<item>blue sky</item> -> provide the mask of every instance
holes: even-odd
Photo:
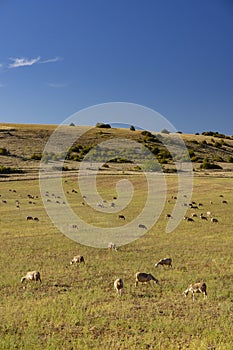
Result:
[[[0,0],[0,122],[59,124],[75,112],[93,105],[109,102],[127,102],[134,103],[154,109],[168,119],[178,130],[189,133],[211,130],[233,135],[233,0],[227,0],[104,0],[59,0],[55,1],[39,0]],[[119,118],[116,122],[125,122]]]

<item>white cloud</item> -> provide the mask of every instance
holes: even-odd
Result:
[[[58,57],[50,58],[45,60],[41,60],[41,58],[39,55],[38,57],[29,59],[27,58],[11,58],[9,59],[13,62],[8,65],[8,68],[16,68],[20,67],[31,66],[35,64],[41,64],[52,63],[57,62],[63,60],[63,58],[56,56]],[[0,68],[3,66],[0,62]]]
[[[36,58],[28,59],[24,58],[10,58],[11,61],[13,61],[13,63],[11,63],[7,66],[10,68],[14,68],[26,66],[31,66],[39,62],[40,60],[40,56],[39,56]]]
[[[52,63],[57,62],[62,60],[64,59],[60,57],[56,57],[54,58],[53,58],[41,61],[39,63],[43,64],[44,63]]]

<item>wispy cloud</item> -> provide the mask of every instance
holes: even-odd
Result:
[[[63,88],[67,86],[67,84],[63,83],[48,83],[48,86],[52,88]]]
[[[24,58],[10,58],[11,61],[14,61],[7,66],[10,68],[15,68],[27,66],[31,66],[39,62],[40,60],[40,56],[38,56],[38,57],[30,59]]]
[[[40,61],[39,63],[43,64],[46,63],[52,63],[57,62],[63,60],[63,58],[61,57],[54,57],[56,58],[52,58],[45,60]]]
[[[63,58],[59,57],[50,58],[45,60],[41,60],[41,58],[39,55],[38,57],[29,59],[27,58],[11,58],[9,59],[13,62],[8,65],[8,68],[16,68],[20,67],[31,66],[35,64],[41,64],[52,63],[57,62],[63,60]],[[2,66],[0,63],[0,67]]]

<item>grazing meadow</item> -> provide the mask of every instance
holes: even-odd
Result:
[[[41,197],[38,180],[2,181],[0,195],[1,222],[0,247],[0,263],[1,267],[0,280],[0,349],[47,349],[51,350],[108,349],[168,349],[231,350],[233,346],[232,326],[233,322],[233,237],[232,232],[233,178],[216,176],[195,176],[192,200],[198,203],[198,209],[187,208],[187,217],[194,213],[193,223],[182,219],[177,228],[171,233],[165,233],[166,222],[173,219],[167,217],[176,203],[174,197],[177,193],[176,175],[167,175],[167,199],[162,214],[151,230],[134,242],[119,247],[118,251],[110,251],[106,248],[99,249],[82,245],[66,237],[55,227],[45,211]],[[134,184],[135,192],[131,204],[121,212],[126,218],[125,222],[120,220],[117,214],[105,214],[96,212],[87,205],[83,205],[76,177],[66,177],[64,183],[64,190],[67,194],[67,200],[75,212],[86,221],[97,222],[105,227],[121,226],[130,221],[139,213],[147,195],[143,175],[123,175]],[[103,199],[110,200],[116,195],[115,183],[120,177],[102,174],[98,178],[98,185]],[[183,293],[190,283],[206,281],[208,297],[205,301],[202,294],[196,294],[194,303],[190,294],[185,298]],[[135,288],[135,275],[137,271],[150,273],[159,280],[159,284],[140,284]],[[40,270],[42,282],[20,282],[22,276],[33,270]],[[124,289],[120,297],[113,288],[114,279],[121,277],[124,282]],[[157,261],[170,256],[173,260],[173,267],[154,266]],[[77,254],[84,255],[86,264],[70,265],[71,259]],[[206,214],[208,210],[219,222],[213,224],[208,216],[206,221],[200,218],[200,213]],[[27,216],[37,217],[40,221],[26,220]],[[47,199],[56,201],[50,192]]]

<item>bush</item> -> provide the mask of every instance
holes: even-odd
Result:
[[[227,162],[229,163],[233,163],[233,157],[232,156],[228,156],[230,157],[227,157]]]
[[[153,137],[152,133],[148,131],[144,130],[141,132],[141,135],[146,136],[152,137],[151,136]]]
[[[114,158],[108,161],[111,163],[133,163],[131,160],[123,158],[119,158],[118,157]]]
[[[147,172],[152,172],[161,171],[161,168],[159,162],[153,159],[151,160],[146,160],[142,165],[142,169]]]
[[[170,134],[170,130],[169,132],[167,129],[163,129],[162,128],[161,133]]]
[[[206,158],[203,160],[203,162],[200,166],[201,169],[221,169],[223,168],[219,165],[214,163],[210,163]]]
[[[42,154],[40,153],[36,154],[38,153],[34,153],[33,155],[32,153],[31,159],[34,160],[41,160],[42,156]]]
[[[97,128],[111,128],[111,125],[110,124],[100,123],[98,122],[96,125]]]
[[[9,155],[10,152],[5,148],[0,148],[0,155],[5,156]]]
[[[130,129],[131,131],[135,131],[135,127],[132,125],[131,124]]]
[[[214,161],[219,162],[224,162],[224,159],[220,156],[216,156],[214,159]]]
[[[0,166],[0,174],[10,174],[19,173],[23,173],[23,170],[21,169],[12,168],[10,167]]]
[[[151,151],[154,155],[157,155],[160,151],[159,147],[156,146],[152,148]]]

